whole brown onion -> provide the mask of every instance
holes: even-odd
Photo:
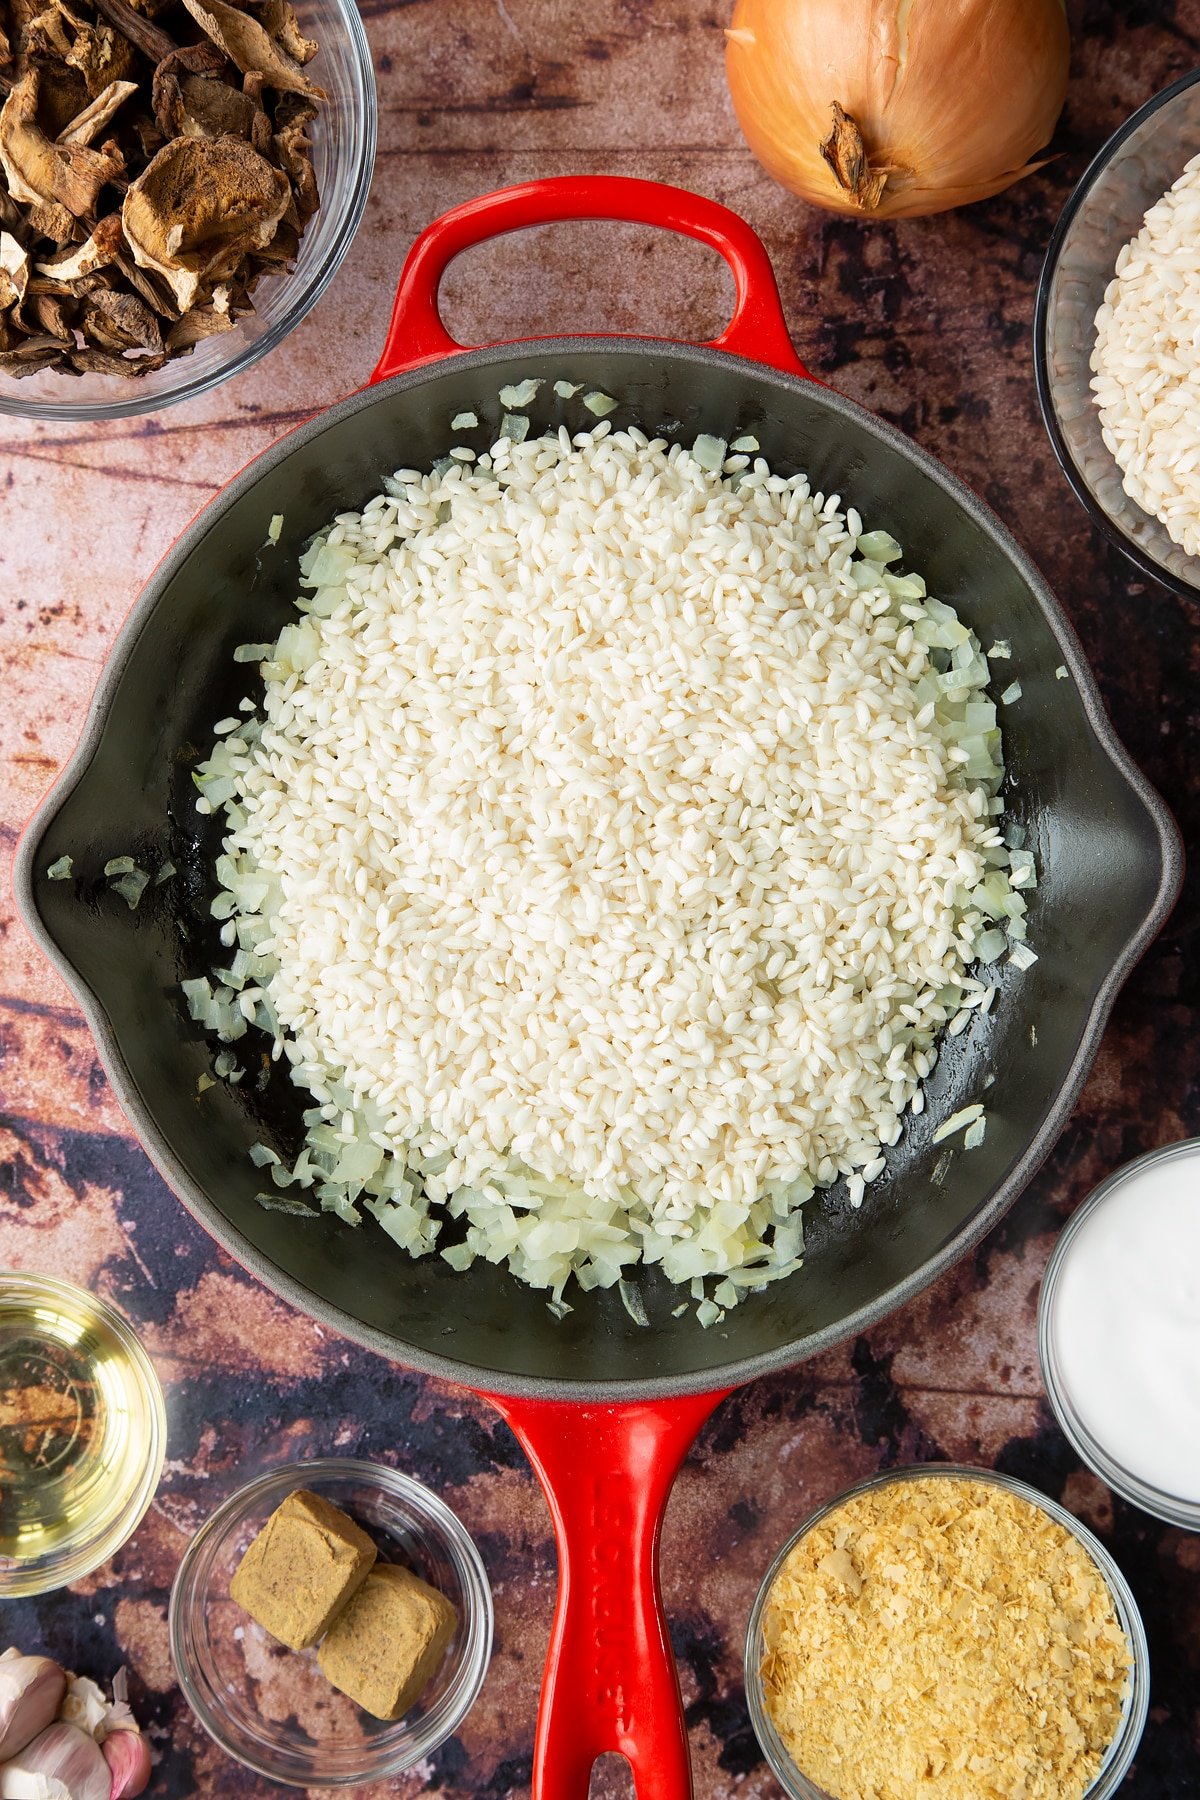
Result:
[[[1049,141],[1066,93],[1070,38],[1062,0],[739,0],[727,38],[727,76],[738,120],[754,153],[775,178],[812,203],[846,214],[877,218],[929,214],[991,196],[1043,164],[1030,160]]]

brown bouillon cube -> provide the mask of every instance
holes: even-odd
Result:
[[[405,1568],[376,1563],[355,1597],[335,1621],[318,1652],[319,1665],[329,1681],[377,1718],[395,1720],[405,1713],[432,1679],[455,1629],[458,1614],[449,1600]]]
[[[297,1489],[281,1504],[249,1546],[230,1584],[231,1597],[276,1639],[296,1651],[316,1644],[362,1585],[376,1559],[376,1548],[370,1537],[341,1510],[309,1490]]]

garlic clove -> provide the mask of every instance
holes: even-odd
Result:
[[[74,1725],[59,1720],[43,1730],[14,1757],[0,1766],[0,1800],[111,1800],[112,1776],[108,1763],[94,1739]]]
[[[18,1652],[0,1657],[0,1761],[10,1758],[22,1749],[55,1719],[66,1688],[66,1676],[63,1670],[48,1657],[23,1655]]]
[[[103,1729],[110,1706],[99,1685],[89,1678],[68,1673],[66,1694],[59,1709],[59,1716],[64,1720],[77,1726],[99,1741],[103,1741]]]
[[[135,1730],[118,1729],[111,1732],[104,1740],[103,1755],[112,1774],[111,1800],[120,1800],[141,1794],[148,1784],[151,1773],[150,1748],[141,1733]]]

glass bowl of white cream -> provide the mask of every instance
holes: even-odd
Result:
[[[1081,1458],[1113,1489],[1149,1513],[1185,1529],[1200,1530],[1200,1137],[1155,1150],[1114,1173],[1094,1190],[1065,1226],[1047,1268],[1039,1304],[1039,1351],[1046,1390],[1061,1427]]]

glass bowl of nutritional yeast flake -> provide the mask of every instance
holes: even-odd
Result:
[[[806,1536],[857,1497],[891,1489],[899,1491],[904,1483],[945,1481],[992,1487],[1039,1511],[1072,1540],[1099,1573],[1111,1596],[1115,1617],[1128,1646],[1130,1669],[1119,1718],[1108,1751],[1081,1800],[1112,1800],[1134,1760],[1148,1716],[1150,1678],[1149,1647],[1137,1603],[1119,1567],[1100,1541],[1070,1512],[1034,1488],[997,1470],[935,1462],[887,1470],[854,1484],[809,1516],[778,1552],[764,1578],[748,1623],[744,1660],[746,1694],[753,1728],[772,1770],[790,1800],[841,1800],[806,1775],[797,1765],[773,1719],[763,1672],[768,1650],[766,1617],[778,1576],[794,1550]]]
[[[123,1316],[99,1298],[64,1282],[30,1272],[0,1273],[0,1598],[17,1598],[51,1591],[81,1578],[111,1557],[135,1531],[158,1485],[165,1449],[166,1423],[162,1390],[149,1359]]]

